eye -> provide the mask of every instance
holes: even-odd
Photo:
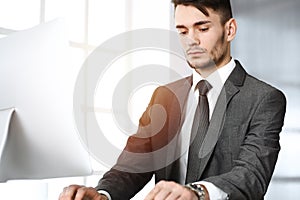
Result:
[[[177,29],[178,33],[181,35],[185,35],[189,32],[185,29]]]
[[[205,32],[209,30],[209,28],[199,28],[200,33],[201,32]]]
[[[179,31],[179,34],[182,35],[186,35],[187,33],[187,31]]]

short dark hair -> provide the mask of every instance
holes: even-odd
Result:
[[[177,6],[178,5],[183,5],[188,6],[188,5],[196,7],[197,9],[201,11],[204,15],[209,16],[209,13],[207,9],[211,9],[218,13],[220,16],[221,23],[224,24],[230,19],[233,17],[230,0],[172,0],[172,4],[173,2],[175,9]]]

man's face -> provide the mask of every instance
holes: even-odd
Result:
[[[209,16],[205,16],[201,11],[194,7],[190,6],[178,5],[175,11],[175,21],[176,27],[179,33],[181,42],[186,55],[186,58],[191,67],[195,68],[198,72],[202,72],[206,69],[213,67],[219,67],[226,64],[230,58],[230,52],[229,43],[227,40],[225,32],[225,26],[221,24],[219,14],[208,8]]]

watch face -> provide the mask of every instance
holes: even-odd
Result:
[[[190,184],[190,186],[194,189],[200,200],[203,200],[205,197],[205,192],[203,188],[200,184]]]
[[[198,186],[195,184],[191,184],[191,187],[195,189],[198,189]]]
[[[191,184],[192,187],[198,190],[201,190],[202,192],[203,189],[201,185],[197,184]]]

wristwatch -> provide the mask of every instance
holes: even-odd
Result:
[[[203,187],[199,184],[194,183],[190,183],[186,185],[185,186],[185,187],[192,191],[196,194],[199,199],[200,200],[205,200],[205,191]]]

